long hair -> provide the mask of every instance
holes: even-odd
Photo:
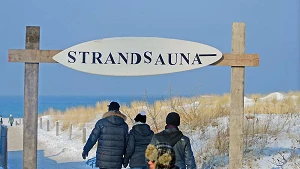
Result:
[[[169,144],[165,143],[160,143],[155,145],[149,144],[148,146],[145,153],[147,159],[150,160],[155,163],[156,169],[169,169],[174,167],[175,166],[176,158],[175,153],[173,149]]]

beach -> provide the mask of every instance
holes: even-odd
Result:
[[[16,127],[15,122],[12,127],[8,123],[8,118],[3,118],[3,123],[8,129],[8,139],[7,143],[8,149],[8,169],[22,169],[23,157],[23,125],[17,125]],[[70,168],[77,169],[92,168],[86,165],[84,160],[71,161],[67,162],[61,161],[57,162],[49,157],[53,157],[56,155],[51,154],[49,148],[47,148],[47,143],[38,139],[37,155],[38,169],[48,169],[52,168],[61,169]],[[78,155],[81,156],[81,154]]]
[[[244,125],[244,153],[243,168],[276,168],[280,167],[295,168],[300,166],[300,125],[299,104],[296,104],[299,96],[293,95],[286,95],[277,92],[264,96],[244,97],[245,112]],[[181,114],[183,122],[179,128],[190,138],[191,144],[197,163],[197,168],[208,168],[212,166],[222,169],[228,168],[229,120],[229,116],[225,114],[218,116],[210,116],[217,111],[223,112],[228,109],[229,104],[225,96],[213,99],[218,105],[219,109],[213,109],[216,105],[212,105],[211,97],[206,96],[193,100],[189,100],[186,102],[180,102],[176,105],[178,110],[189,110],[187,114]],[[69,128],[64,128],[63,124],[76,119],[83,114],[88,114],[87,109],[73,110],[60,115],[52,114],[40,116],[38,122],[38,144],[37,157],[38,169],[55,168],[59,169],[68,168],[93,168],[87,162],[94,158],[96,153],[96,145],[90,151],[86,160],[82,159],[81,155],[84,144],[82,140],[83,136],[83,128],[86,128],[86,140],[98,120],[102,117],[101,112],[96,112],[90,115],[93,119],[77,125],[73,122],[71,139],[69,132]],[[8,165],[9,169],[17,169],[22,168],[23,138],[23,120],[16,118],[16,121],[21,121],[21,125],[8,126]],[[123,111],[132,112],[126,116],[131,117],[136,114],[137,108],[132,111],[124,107]],[[184,115],[190,115],[194,117],[190,119],[189,124],[184,124]],[[156,120],[163,125],[165,117],[162,113]],[[56,136],[56,128],[55,124],[59,120],[59,134]],[[160,105],[162,110],[168,112],[170,108],[164,105]],[[4,125],[8,125],[8,118],[3,118]],[[131,130],[132,124],[129,118],[127,122]],[[206,125],[201,121],[210,118]],[[146,122],[153,125],[152,120],[149,118]],[[143,108],[147,106],[138,104],[139,108]],[[48,119],[50,126],[47,132],[47,123]],[[40,118],[42,118],[42,128],[40,128]],[[213,111],[204,113],[208,109],[212,109]],[[150,108],[148,108],[149,117],[151,112]],[[190,125],[195,120],[195,126]],[[152,130],[156,127],[152,125]],[[209,102],[204,102],[208,99]]]

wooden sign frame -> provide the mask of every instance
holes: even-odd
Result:
[[[15,49],[8,50],[8,62],[21,62],[25,63],[24,95],[24,106],[23,151],[23,169],[37,169],[37,134],[38,112],[38,85],[39,63],[58,63],[51,58],[62,50],[39,50],[40,42],[40,26],[26,26],[26,41],[25,50]],[[229,154],[229,169],[238,169],[242,168],[243,156],[243,132],[244,110],[244,90],[245,70],[245,66],[259,66],[259,54],[245,54],[245,23],[233,22],[232,25],[232,52],[229,54],[223,54],[222,60],[210,65],[213,66],[231,66],[231,86],[230,123]]]

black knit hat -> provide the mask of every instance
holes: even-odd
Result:
[[[135,118],[133,119],[137,122],[147,123],[146,122],[146,115],[144,111],[140,112],[142,113],[137,114]]]
[[[180,118],[179,114],[175,112],[172,112],[168,114],[166,118],[166,124],[170,125],[179,126],[180,124]]]
[[[111,104],[107,106],[109,107],[108,110],[111,111],[115,110],[119,111],[120,105],[116,102],[112,101],[114,102],[109,103]]]

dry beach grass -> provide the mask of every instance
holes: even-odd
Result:
[[[147,122],[156,133],[165,127],[165,118],[167,114],[172,111],[178,112],[181,116],[181,124],[180,129],[187,135],[191,137],[191,142],[199,142],[200,139],[202,144],[193,146],[196,158],[198,164],[204,168],[213,164],[217,157],[224,157],[223,161],[225,165],[229,147],[229,129],[228,125],[230,110],[230,94],[217,95],[186,97],[171,97],[170,99],[157,101],[150,105],[147,101],[135,101],[128,105],[121,105],[121,111],[128,117],[127,122],[131,127],[134,122],[133,118],[141,111],[144,110],[147,112]],[[250,163],[257,159],[259,152],[257,150],[263,151],[270,137],[274,137],[281,132],[288,132],[294,124],[291,119],[300,117],[300,92],[296,91],[292,91],[288,93],[275,93],[274,97],[260,94],[256,94],[246,95],[247,99],[251,100],[251,104],[245,103],[244,138],[244,150],[247,161],[244,163]],[[58,121],[62,122],[61,131],[67,130],[70,124],[81,127],[94,120],[101,118],[102,114],[107,110],[108,101],[104,102],[99,102],[93,107],[78,107],[70,108],[63,112],[50,109],[43,115],[50,115],[53,122]],[[300,138],[290,133],[291,137],[295,137],[295,140],[300,142]],[[227,119],[226,123],[220,122],[220,119]],[[275,114],[281,117],[277,119],[273,119]],[[209,128],[213,130],[215,134],[211,134]],[[200,148],[194,147],[199,146]]]

